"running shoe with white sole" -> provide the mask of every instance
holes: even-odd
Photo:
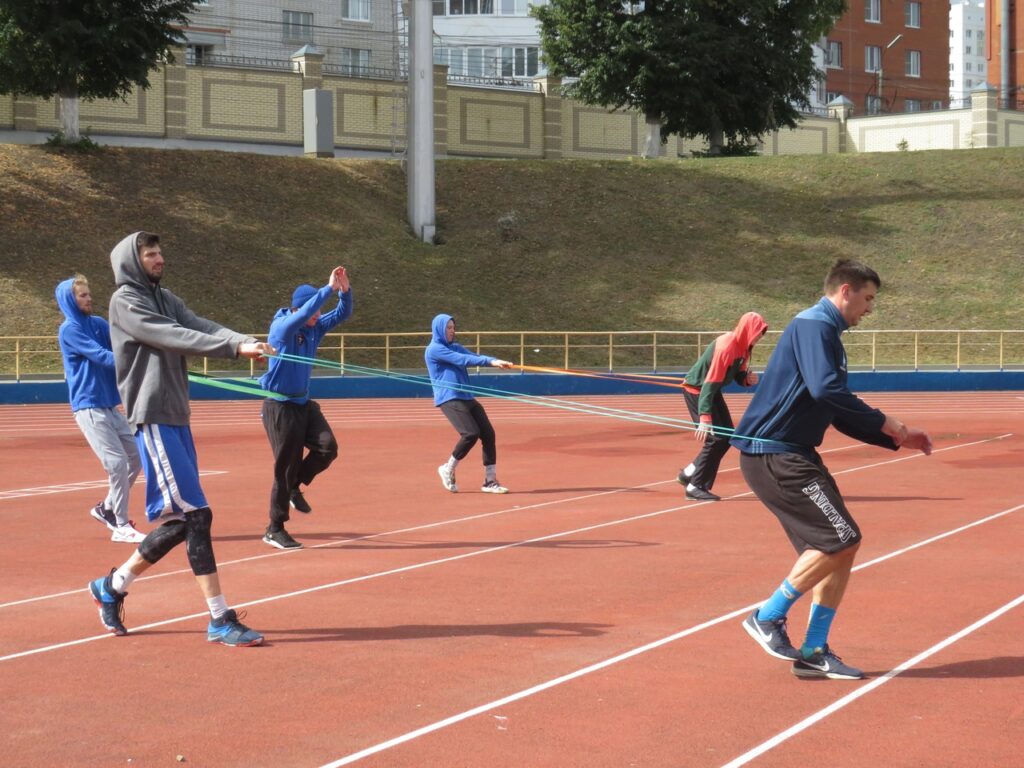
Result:
[[[111,580],[115,569],[111,569],[110,574],[90,582],[89,590],[93,599],[99,610],[99,615],[102,623],[111,633],[117,636],[123,636],[128,634],[123,622],[124,616],[123,602],[127,593],[118,593],[112,588]]]
[[[864,679],[863,671],[845,664],[826,644],[823,648],[815,648],[812,654],[806,657],[802,651],[800,658],[793,663],[792,674],[801,678],[825,678],[830,679],[853,680]]]
[[[447,465],[440,465],[437,470],[444,488],[452,493],[457,493],[458,489],[456,483],[455,475],[454,471],[450,470]]]
[[[494,480],[485,481],[481,488],[481,491],[487,493],[500,494],[504,494],[508,493],[508,489],[501,485],[496,479]]]
[[[766,653],[777,658],[789,661],[796,661],[801,658],[800,651],[793,647],[786,630],[787,618],[763,621],[757,618],[759,609],[755,609],[742,624],[744,629],[762,648]]]
[[[111,541],[115,542],[132,543],[138,543],[144,540],[147,535],[135,529],[133,521],[130,521],[123,525],[116,525],[111,536]]]

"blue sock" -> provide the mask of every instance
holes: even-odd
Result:
[[[758,620],[762,621],[777,620],[785,617],[793,604],[804,594],[798,591],[785,579],[780,586],[770,598],[759,608],[757,616]]]
[[[819,604],[812,604],[806,636],[801,651],[805,658],[813,654],[814,650],[825,647],[832,622],[836,613],[836,609],[826,607]]]

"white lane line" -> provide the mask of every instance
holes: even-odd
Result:
[[[914,657],[903,662],[885,674],[868,682],[850,693],[726,764],[722,768],[739,768],[841,709],[861,697],[875,690],[905,671],[909,669],[1024,603],[1024,595],[1021,595],[979,620]]]
[[[106,479],[53,485],[33,487],[0,491],[0,501],[18,498],[41,496],[107,487],[109,481]],[[226,470],[204,470],[199,472],[200,476],[207,476],[227,474]]]
[[[762,604],[760,600],[746,606],[588,666],[435,722],[325,764],[320,768],[336,768],[350,764],[471,718],[477,715],[496,709],[630,659],[727,621],[744,616]],[[1000,518],[1024,507],[1024,504],[1004,510],[972,523],[912,545],[856,567],[854,570],[860,570],[978,525]],[[986,623],[1024,600],[1023,596],[981,621]],[[938,645],[932,650],[910,661],[915,663],[940,649]],[[904,663],[899,669],[907,668],[911,663]],[[968,629],[972,632],[980,623]]]
[[[684,509],[705,506],[712,502],[697,502],[690,504],[665,509],[561,532],[420,563],[342,580],[305,589],[281,594],[237,604],[235,608],[240,608],[318,592],[333,588],[465,559],[525,545],[659,516]],[[0,657],[1,662],[108,638],[113,635],[103,634],[15,653]],[[202,617],[208,615],[204,612],[180,616],[140,626],[128,631],[135,632]],[[925,543],[938,540],[1017,510],[1019,506],[925,540]],[[840,474],[897,462],[905,459],[897,459],[848,469],[833,474]],[[923,545],[917,543],[890,555],[894,556]],[[723,618],[712,620],[712,624],[725,620],[736,614],[730,614]],[[740,498],[751,495],[749,491],[728,498]],[[756,604],[740,610],[752,610]],[[871,562],[880,562],[889,557],[884,557]],[[940,450],[951,450],[955,446]],[[866,566],[857,566],[856,570]]]

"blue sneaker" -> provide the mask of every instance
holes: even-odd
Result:
[[[98,608],[101,621],[106,628],[113,634],[117,636],[126,636],[127,631],[123,623],[124,615],[123,601],[127,593],[118,593],[112,588],[111,580],[115,569],[111,569],[110,574],[90,582],[89,589],[94,601]]]
[[[787,620],[783,618],[774,620],[764,621],[757,619],[759,609],[755,609],[744,621],[742,625],[745,631],[770,655],[784,660],[793,661],[800,659],[800,652],[791,643],[786,628]]]
[[[823,648],[814,648],[812,653],[808,655],[806,650],[801,649],[801,658],[794,662],[792,672],[795,676],[802,678],[820,678],[854,680],[863,679],[864,675],[863,671],[845,664],[826,644]]]
[[[208,634],[207,638],[209,642],[221,643],[225,645],[243,647],[262,645],[264,639],[262,635],[241,623],[238,615],[234,609],[229,609],[220,619],[211,619],[208,628]]]

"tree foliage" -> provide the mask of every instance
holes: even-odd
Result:
[[[149,87],[149,73],[182,37],[176,26],[185,26],[196,0],[0,0],[0,93],[20,93],[43,97],[124,98],[136,86]]]
[[[793,127],[819,74],[814,64],[812,44],[829,30],[845,10],[845,0],[648,0],[642,3],[619,0],[551,0],[550,5],[534,7],[533,13],[539,19],[543,58],[552,75],[580,78],[565,87],[566,94],[583,102],[613,108],[631,108],[643,112],[649,123],[659,121],[665,131],[686,137],[723,135],[749,140],[786,125]]]

